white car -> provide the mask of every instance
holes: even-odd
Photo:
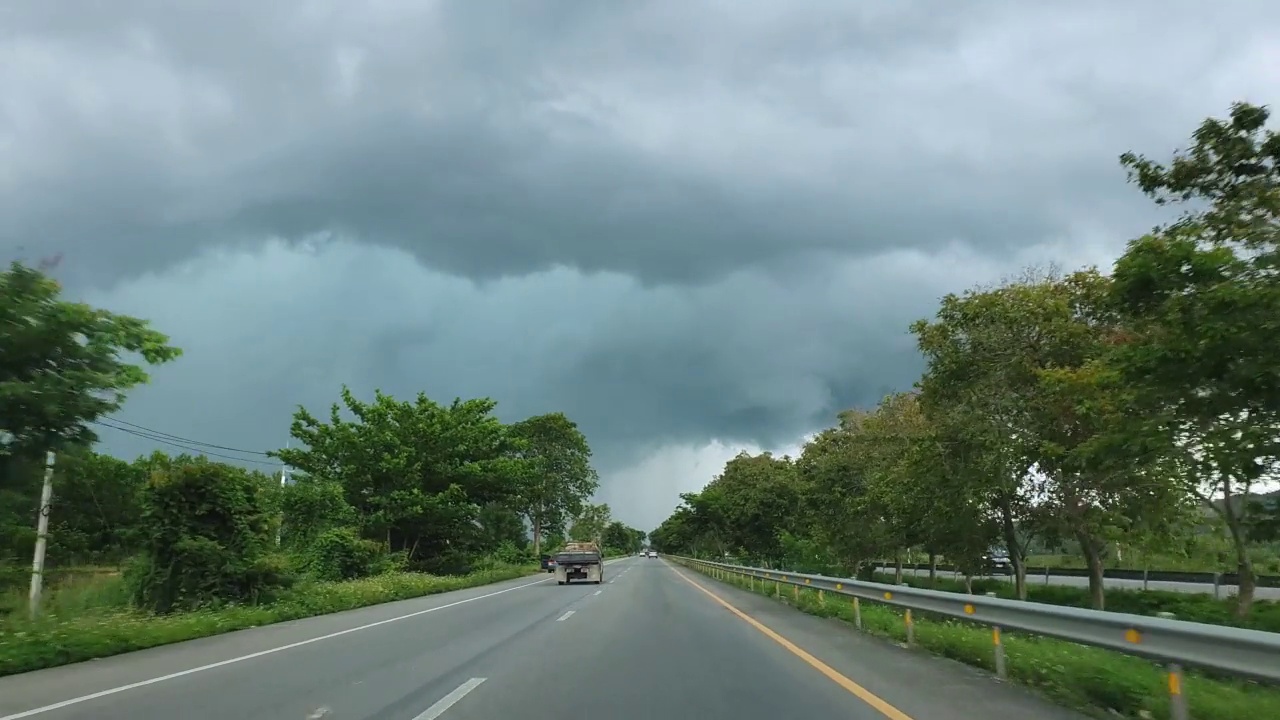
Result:
[[[659,554],[655,551],[651,550],[646,554],[650,558],[657,558]]]

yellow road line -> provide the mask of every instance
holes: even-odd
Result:
[[[678,570],[677,575],[710,598],[808,664],[822,674],[891,720],[913,720],[911,717],[836,670],[708,589]]]

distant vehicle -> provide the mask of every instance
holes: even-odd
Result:
[[[1000,548],[991,548],[983,557],[984,562],[993,574],[997,573],[1008,574],[1012,571],[1012,564],[1008,552]]]
[[[599,547],[594,543],[572,542],[566,544],[565,548],[554,557],[557,585],[568,585],[575,579],[585,580],[599,585],[603,579],[603,561]]]
[[[657,551],[651,550],[650,549],[647,553],[647,557],[650,558],[656,558],[659,556],[658,555]]]
[[[541,570],[545,572],[554,572],[556,565],[555,561],[549,554],[542,554],[540,557],[540,562]]]

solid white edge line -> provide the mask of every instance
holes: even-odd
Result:
[[[18,720],[100,698],[190,675],[295,648],[375,627],[484,599],[550,581],[550,577],[509,588],[395,617],[253,653],[104,690],[8,715],[0,716],[0,720]],[[621,559],[613,559],[605,563],[615,562]]]
[[[566,612],[561,616],[557,620],[557,622],[565,621],[574,614],[575,614],[576,610],[570,610]],[[2,717],[0,720],[4,720]]]
[[[486,678],[471,678],[457,688],[415,717],[414,720],[436,720],[455,704],[481,684],[485,682]]]
[[[0,720],[18,720],[96,699],[190,675],[338,637],[352,633],[423,615],[547,582],[550,577],[513,587],[398,616],[304,640],[160,676],[92,693],[10,715],[0,716]]]

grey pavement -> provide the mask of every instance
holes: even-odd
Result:
[[[1214,585],[1205,583],[1174,582],[1162,581],[1148,581],[1145,589],[1184,593],[1197,593],[1210,594],[1214,593]],[[1046,584],[1088,588],[1088,578],[1084,577],[1052,575],[1046,576],[1041,572],[1034,572],[1028,573],[1028,583],[1033,584]],[[1103,585],[1108,588],[1135,590],[1144,590],[1144,583],[1140,580],[1106,578]],[[1255,590],[1255,599],[1280,600],[1280,588],[1260,587]],[[1225,584],[1218,587],[1219,597],[1226,598],[1238,591],[1238,586]],[[928,577],[928,569],[912,569],[904,568],[904,573],[921,577]],[[891,568],[879,568],[877,574],[892,576],[895,571]],[[957,578],[956,574],[951,572],[939,572],[937,576],[945,578]],[[1003,575],[988,576],[1012,582],[1011,576]]]
[[[601,718],[616,720],[742,720],[814,717],[910,720],[1080,720],[1084,718],[975,670],[861,634],[837,621],[819,619],[657,559],[625,558],[608,564],[605,583],[558,586],[543,576],[246,631],[0,679],[0,720],[357,720],[459,720]],[[707,590],[771,630],[774,637],[708,595]]]

